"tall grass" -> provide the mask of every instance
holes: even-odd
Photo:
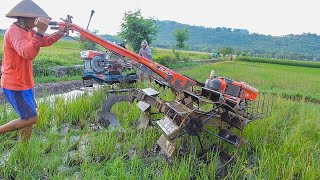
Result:
[[[77,80],[81,80],[81,76],[79,75],[72,76],[68,76],[58,77],[54,76],[50,75],[52,76],[45,76],[39,77],[35,77],[35,79],[34,79],[36,84],[39,83],[51,83],[55,82],[68,81]]]

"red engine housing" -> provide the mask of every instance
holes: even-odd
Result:
[[[80,56],[82,59],[89,60],[93,59],[95,56],[105,56],[105,53],[100,52],[98,51],[89,50],[85,51],[82,51],[80,54]]]
[[[223,94],[226,98],[231,99],[235,101],[238,101],[242,99],[250,100],[252,101],[256,99],[258,95],[258,90],[252,86],[248,85],[244,82],[239,82],[224,78],[225,77],[217,77],[215,78],[207,81],[205,86],[208,88],[218,91]]]

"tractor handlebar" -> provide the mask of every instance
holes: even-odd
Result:
[[[58,24],[58,22],[54,21],[50,21],[49,24],[49,26],[57,26]]]
[[[49,24],[50,27],[51,25],[50,29],[53,30],[58,30],[59,28],[59,23],[55,21],[50,21]]]
[[[49,28],[52,30],[58,30],[60,28],[56,26],[54,26]]]
[[[159,75],[176,91],[181,92],[184,90],[188,90],[194,86],[203,86],[203,84],[195,80],[180,74],[162,65],[152,61],[148,60],[148,59],[128,50],[117,45],[104,39],[73,23],[69,21],[65,21],[59,22],[55,22],[53,21],[48,24],[60,27],[68,26],[69,31],[76,31],[80,33],[80,37],[84,37],[100,45],[106,49],[110,50],[128,58],[136,62],[144,65],[151,69],[155,73]],[[54,26],[50,28],[55,28]]]

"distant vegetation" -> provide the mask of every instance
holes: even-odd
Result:
[[[274,64],[278,64],[292,66],[310,67],[315,68],[320,68],[320,62],[316,62],[302,61],[295,61],[291,60],[277,59],[265,58],[255,57],[241,56],[236,59],[240,61],[252,62],[265,63]]]

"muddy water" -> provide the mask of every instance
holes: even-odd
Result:
[[[80,80],[76,80],[72,81],[61,82],[51,83],[46,83],[36,84],[34,88],[34,91],[36,98],[39,98],[47,96],[49,94],[59,94],[69,92],[74,90],[79,89],[82,87],[82,81]],[[3,94],[2,89],[1,87],[0,90],[0,103],[6,103],[6,100]]]
[[[93,89],[88,89],[80,90],[76,89],[78,90],[73,90],[69,92],[66,92],[61,94],[57,94],[51,95],[44,97],[38,99],[37,102],[38,104],[42,102],[47,102],[54,103],[56,98],[60,98],[65,100],[68,101],[72,101],[76,99],[78,97],[86,92],[90,95],[93,93]]]
[[[88,93],[89,95],[93,95],[93,92],[102,88],[103,87],[107,86],[108,85],[104,85],[94,84],[93,87],[81,87],[73,90],[58,94],[53,94],[45,97],[39,98],[38,103],[42,101],[53,102],[57,98],[61,98],[65,100],[72,101],[76,99],[80,96],[84,94],[84,93]]]

